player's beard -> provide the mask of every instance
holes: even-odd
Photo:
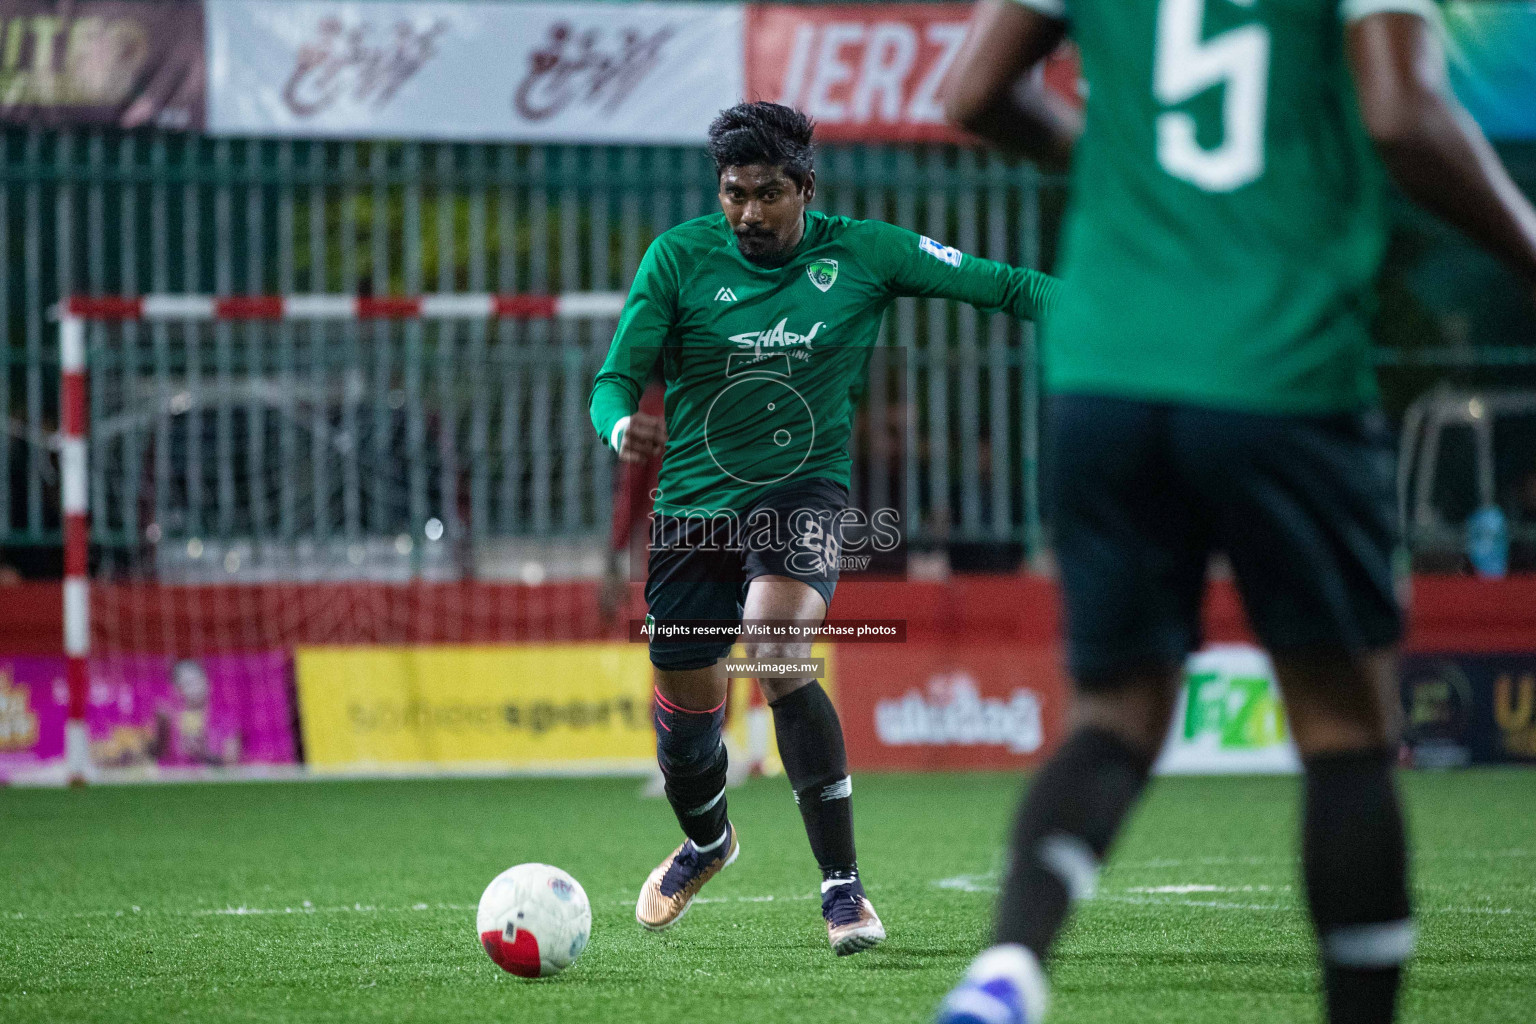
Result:
[[[764,231],[738,231],[736,235],[739,249],[744,257],[754,264],[765,266],[775,266],[783,263],[789,254],[790,249],[775,233]]]

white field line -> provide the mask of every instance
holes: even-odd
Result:
[[[969,893],[996,893],[998,889],[997,874],[988,873],[986,874],[965,874],[934,880],[931,885],[938,888]]]
[[[90,779],[91,785],[120,787],[192,784],[322,783],[336,781],[420,781],[518,778],[589,779],[616,777],[644,778],[655,772],[654,759],[612,759],[573,765],[555,763],[512,766],[496,763],[462,763],[449,766],[409,763],[317,771],[305,765],[251,765],[210,768],[203,767],[169,768],[154,766],[124,769],[95,769]],[[12,775],[8,783],[12,788],[63,788],[70,781],[62,761]]]
[[[1295,857],[1244,857],[1211,856],[1191,858],[1156,859],[1137,861],[1114,860],[1111,866],[1117,871],[1151,870],[1235,866],[1288,866],[1297,863]],[[1508,848],[1497,850],[1434,849],[1413,851],[1412,860],[1471,860],[1536,858],[1536,848]]]
[[[350,905],[318,906],[307,900],[296,906],[264,907],[243,904],[214,908],[171,909],[132,907],[125,909],[46,914],[0,911],[0,920],[39,920],[121,918],[145,915],[172,917],[229,917],[328,914],[361,914],[439,912],[467,913],[477,910],[476,904],[418,902],[401,906],[354,903]],[[1223,885],[1204,883],[1180,883],[1155,886],[1131,886],[1119,891],[1100,891],[1091,899],[1124,904],[1178,906],[1221,909],[1278,911],[1295,909],[1291,903],[1246,903],[1212,899],[1175,898],[1199,895],[1217,896],[1256,893],[1288,893],[1294,888],[1289,885]],[[998,888],[996,873],[958,875],[930,881],[932,887],[951,891],[979,894],[997,894]],[[818,893],[748,895],[744,896],[696,897],[694,902],[705,904],[746,904],[818,900]],[[1448,913],[1506,916],[1536,916],[1536,910],[1527,908],[1461,905],[1445,905],[1425,907],[1427,914]],[[615,906],[629,906],[631,899],[608,901]],[[1417,889],[1433,891],[1437,886],[1417,885]],[[1526,851],[1504,851],[1515,856]]]
[[[1274,886],[1268,885],[1254,885],[1228,886],[1204,884],[1179,884],[1158,886],[1137,886],[1129,887],[1124,891],[1128,893],[1149,894],[1232,893],[1290,891],[1293,886],[1287,885]]]
[[[406,906],[384,906],[356,903],[351,905],[317,906],[309,901],[304,901],[298,906],[270,907],[255,907],[244,905],[209,908],[175,909],[131,907],[126,910],[80,911],[62,914],[31,914],[16,912],[0,913],[0,920],[38,920],[135,917],[140,916],[172,917],[251,916],[360,913],[405,913],[427,911],[473,911],[478,908],[473,904],[417,903]]]
[[[1101,893],[1092,897],[1093,901],[1152,906],[1173,906],[1229,910],[1262,911],[1287,911],[1293,908],[1288,904],[1261,904],[1241,903],[1213,900],[1171,899]]]
[[[196,910],[185,912],[186,916],[247,916],[330,913],[379,913],[416,912],[432,910],[459,912],[477,910],[476,905],[435,903],[436,904],[418,903],[401,907],[382,907],[358,903],[348,906],[317,907],[306,900],[300,907],[269,908],[251,907],[243,905],[216,909]]]
[[[170,909],[144,908],[133,906],[126,910],[85,911],[62,914],[31,914],[19,912],[0,912],[0,920],[38,920],[135,917],[140,916],[175,917],[214,917],[281,916],[285,915],[406,913],[430,911],[472,912],[478,909],[476,904],[436,903],[420,902],[404,906],[385,906],[357,903],[349,905],[317,906],[308,900],[297,906],[261,907],[242,904],[218,908]],[[811,900],[820,898],[818,893],[717,897],[696,897],[693,902],[706,904],[759,903]],[[633,900],[615,900],[612,905],[632,906]]]
[[[1288,911],[1294,909],[1294,904],[1270,903],[1246,903],[1218,900],[1170,898],[1195,894],[1226,895],[1252,893],[1285,893],[1294,889],[1289,885],[1252,885],[1230,886],[1201,883],[1183,883],[1163,886],[1131,886],[1117,892],[1102,890],[1090,898],[1095,901],[1140,905],[1181,906],[1199,908],[1262,911]],[[996,894],[999,890],[996,874],[959,875],[935,880],[930,884],[937,888],[967,893]],[[1429,914],[1446,913],[1467,914],[1536,916],[1536,910],[1525,908],[1459,905],[1443,905],[1423,908]],[[1416,888],[1433,891],[1436,887],[1420,885]]]
[[[1210,857],[1155,859],[1140,861],[1113,861],[1112,867],[1118,871],[1155,870],[1190,868],[1238,866],[1242,867],[1285,866],[1296,863],[1295,858],[1285,857],[1242,857],[1208,856]]]
[[[1204,900],[1153,898],[1158,896],[1196,892],[1209,893],[1268,891],[1270,887],[1230,887],[1199,885],[1179,885],[1159,887],[1133,887],[1118,893],[1100,891],[1089,898],[1093,901],[1168,906],[1185,906],[1224,909],[1263,910],[1284,910],[1290,907],[1280,904],[1251,904]],[[956,891],[974,893],[995,893],[999,890],[993,875],[961,875],[937,880],[932,883],[935,887]]]

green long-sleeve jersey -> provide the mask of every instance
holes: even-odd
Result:
[[[621,444],[620,422],[631,413],[658,358],[663,366],[667,436],[654,508],[666,514],[743,509],[768,489],[790,480],[821,476],[848,485],[853,385],[862,378],[888,304],[901,295],[948,298],[1027,319],[1040,319],[1054,305],[1059,283],[1048,275],[969,255],[891,224],[808,212],[803,240],[783,266],[763,268],[743,257],[723,213],[699,217],[667,231],[652,243],[638,269],[608,355],[596,378],[590,401],[591,422],[607,446]]]

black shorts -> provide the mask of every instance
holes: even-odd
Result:
[[[1055,543],[1065,602],[1070,669],[1087,689],[1135,670],[1176,665],[1201,644],[1201,609],[1208,559],[1216,550],[1227,554],[1253,630],[1271,652],[1327,647],[1361,651],[1393,644],[1402,636],[1402,616],[1394,584],[1393,560],[1398,541],[1394,493],[1394,458],[1385,421],[1379,413],[1308,416],[1253,414],[1094,396],[1056,395],[1051,403],[1050,436]]]
[[[838,578],[840,546],[837,518],[848,506],[848,490],[841,484],[819,477],[784,484],[766,493],[741,512],[691,516],[655,515],[652,520],[645,596],[650,618],[659,621],[698,620],[740,622],[750,581],[762,575],[780,575],[803,581],[818,591],[829,608]],[[657,668],[677,670],[707,667],[730,653],[731,641],[652,639],[649,646],[651,660]]]

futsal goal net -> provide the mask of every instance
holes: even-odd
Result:
[[[62,494],[66,538],[65,631],[68,707],[64,760],[71,775],[161,757],[182,732],[196,735],[171,761],[220,765],[285,732],[294,710],[263,689],[284,682],[293,650],[574,641],[622,627],[594,616],[591,578],[601,572],[616,462],[593,435],[586,408],[591,382],[606,353],[623,294],[575,293],[556,296],[444,294],[399,298],[322,295],[77,297],[60,304]],[[208,691],[222,687],[241,708],[239,728],[222,729]],[[159,700],[163,693],[166,713],[110,705]],[[107,725],[86,730],[86,706]]]

